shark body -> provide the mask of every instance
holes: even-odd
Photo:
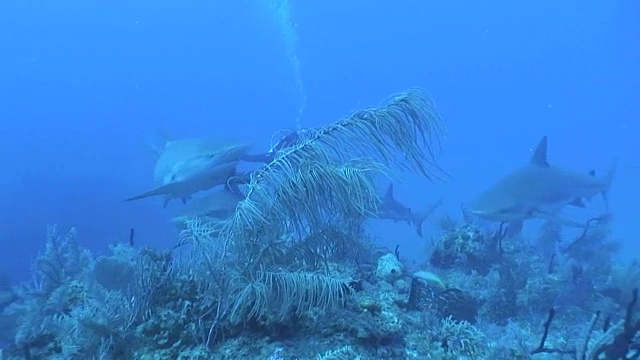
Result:
[[[585,207],[583,199],[589,199],[600,192],[606,199],[613,177],[615,166],[605,177],[596,177],[594,172],[588,173],[576,172],[550,165],[547,160],[547,153],[548,141],[546,135],[540,141],[529,163],[501,179],[491,186],[468,204],[467,208],[472,214],[490,221],[508,222],[512,232],[521,229],[523,220],[535,218],[547,218],[551,216],[563,207],[569,205],[581,207]]]
[[[431,207],[423,212],[419,213],[415,213],[412,209],[404,205],[394,198],[393,184],[389,184],[381,203],[379,206],[377,215],[379,219],[384,219],[391,220],[395,222],[402,221],[414,226],[417,234],[421,237],[423,236],[422,225],[424,221],[441,203],[441,201],[435,204]]]
[[[245,197],[241,194],[233,191],[232,189],[226,187],[219,189],[213,190],[207,195],[193,199],[186,204],[172,221],[180,227],[187,220],[200,217],[205,217],[211,220],[224,220],[233,215],[238,205]]]
[[[245,199],[243,195],[235,192],[230,189],[225,187],[217,190],[213,190],[208,194],[199,198],[195,198],[182,208],[178,216],[183,217],[196,217],[205,216],[222,219],[227,218],[234,213],[240,201]]]
[[[168,142],[160,151],[154,171],[154,182],[156,187],[150,190],[129,198],[124,201],[135,200],[153,196],[165,196],[165,206],[173,199],[180,199],[184,202],[197,192],[209,189],[221,184],[225,184],[229,178],[235,175],[237,165],[250,146],[248,144],[230,145],[221,144],[215,139],[186,139]]]

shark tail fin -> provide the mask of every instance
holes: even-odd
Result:
[[[416,216],[413,222],[414,225],[416,229],[416,233],[417,233],[419,237],[423,237],[422,225],[423,225],[424,220],[428,217],[442,204],[442,200],[440,200]]]
[[[422,225],[424,221],[426,218],[426,216],[420,216],[415,220],[414,224],[416,231],[419,237],[423,237]]]

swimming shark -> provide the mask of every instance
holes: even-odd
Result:
[[[185,139],[167,142],[163,148],[159,150],[159,156],[154,171],[154,181],[156,187],[150,190],[129,198],[124,201],[130,201],[153,196],[165,196],[164,207],[173,199],[182,199],[184,204],[195,193],[226,183],[228,179],[235,175],[236,168],[242,157],[249,148],[250,144],[226,144],[211,138],[202,139]]]
[[[421,213],[414,213],[411,208],[404,205],[395,199],[393,184],[389,184],[381,203],[378,208],[377,218],[391,220],[395,222],[402,221],[414,226],[417,234],[421,237],[423,236],[422,225],[424,221],[437,207],[441,205],[442,201],[440,201],[430,207]]]
[[[207,194],[200,197],[194,198],[182,208],[171,221],[179,225],[190,219],[200,217],[205,217],[213,219],[227,219],[234,213],[240,201],[244,200],[244,195],[235,191],[229,187],[225,187],[220,189],[212,190]]]
[[[496,182],[467,205],[467,210],[474,215],[492,221],[505,222],[509,224],[509,233],[513,234],[519,232],[524,220],[536,218],[550,219],[563,207],[569,205],[580,207],[585,207],[584,199],[590,199],[598,193],[603,195],[606,203],[607,197],[615,171],[615,164],[605,177],[596,177],[595,172],[585,173],[576,172],[551,165],[547,159],[548,141],[545,135],[538,144],[530,160],[527,164]]]

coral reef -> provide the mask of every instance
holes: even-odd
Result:
[[[79,246],[75,229],[62,236],[52,227],[45,248],[34,266],[37,283],[16,288],[16,300],[4,310],[3,318],[12,317],[17,325],[12,344],[3,351],[3,359],[141,358],[214,359],[502,359],[556,358],[560,354],[578,359],[619,359],[610,355],[628,351],[631,360],[638,343],[637,293],[625,288],[638,282],[636,262],[601,279],[582,302],[562,305],[562,291],[571,291],[575,280],[572,261],[558,262],[551,273],[548,259],[537,255],[535,246],[506,244],[502,262],[494,266],[485,276],[466,268],[435,269],[426,258],[422,271],[412,274],[403,271],[391,280],[376,275],[379,264],[394,263],[395,254],[380,252],[366,236],[344,239],[351,245],[338,254],[330,252],[323,261],[311,262],[318,272],[298,272],[273,269],[259,270],[251,282],[237,276],[226,277],[212,270],[232,272],[232,268],[221,269],[203,259],[196,264],[190,250],[180,248],[171,252],[134,248],[127,244],[113,245],[111,253],[96,258]],[[294,258],[305,259],[312,257],[310,247],[296,247]],[[201,254],[208,243],[195,242],[192,249]],[[539,326],[549,312],[554,309],[543,327]],[[333,240],[340,232],[330,232]],[[604,270],[590,269],[580,274]],[[629,296],[613,296],[630,291]]]

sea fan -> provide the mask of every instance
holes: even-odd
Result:
[[[432,102],[421,90],[413,89],[393,97],[381,107],[358,111],[346,118],[323,127],[308,130],[297,144],[279,152],[274,160],[254,172],[251,177],[246,198],[240,202],[233,216],[227,221],[222,223],[221,235],[228,241],[255,241],[261,238],[277,238],[292,232],[305,236],[328,220],[338,217],[365,218],[375,213],[380,200],[375,190],[374,181],[376,175],[385,174],[396,169],[412,170],[431,179],[441,178],[445,174],[436,162],[444,132],[444,128]]]

